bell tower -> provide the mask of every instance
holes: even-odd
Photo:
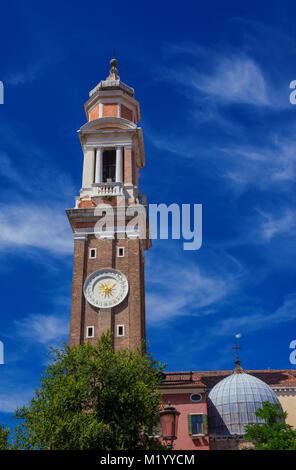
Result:
[[[138,348],[145,337],[145,314],[144,251],[152,246],[149,237],[146,196],[139,193],[139,177],[141,168],[145,165],[145,159],[142,129],[137,124],[140,120],[140,107],[134,96],[134,89],[120,81],[117,68],[118,62],[114,58],[110,62],[111,69],[108,77],[100,82],[89,94],[89,98],[84,107],[87,121],[78,132],[84,156],[82,186],[74,208],[66,211],[74,236],[74,250],[70,334],[69,345],[76,345],[88,341],[96,343],[102,333],[108,330],[112,333],[114,348]],[[131,224],[132,220],[140,214],[141,210],[145,220],[145,235],[137,224]],[[111,227],[106,223],[107,219],[112,221]]]

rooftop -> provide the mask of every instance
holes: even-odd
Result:
[[[210,389],[214,387],[219,381],[233,373],[233,370],[228,371],[203,371],[181,372],[165,372],[165,378],[162,383],[161,387],[166,388],[179,388],[184,386],[189,388],[198,387]],[[291,370],[283,369],[281,370],[245,370],[244,372],[248,373],[260,379],[272,387],[284,388],[289,387],[296,387],[296,370]]]

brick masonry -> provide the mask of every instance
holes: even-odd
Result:
[[[91,110],[90,115],[90,121],[94,120],[99,118],[99,105],[96,106],[96,107]]]
[[[142,341],[145,337],[145,294],[144,271],[144,258],[141,247],[141,239],[106,239],[100,240],[93,236],[89,236],[86,240],[75,240],[74,249],[73,282],[70,330],[70,345],[79,344],[86,341],[86,330],[87,326],[94,326],[94,338],[87,340],[95,344],[103,332],[110,330],[113,334],[115,350],[127,347],[133,349],[140,347]],[[83,286],[86,279],[92,272],[103,268],[111,268],[116,269],[125,274],[129,282],[129,291],[126,299],[119,305],[110,309],[101,309],[93,307],[84,299]],[[122,337],[116,337],[117,325],[124,325],[126,334]],[[89,258],[89,251],[92,247],[97,249],[97,256],[94,260]],[[117,257],[117,247],[125,247],[125,257]]]
[[[118,104],[116,103],[104,103],[103,106],[102,116],[105,117],[117,117],[118,109]]]
[[[128,108],[122,104],[121,105],[121,117],[130,121],[132,121],[132,111]]]

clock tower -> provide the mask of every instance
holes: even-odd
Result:
[[[115,350],[126,348],[134,349],[141,346],[141,341],[146,339],[145,330],[145,314],[144,251],[150,247],[146,197],[139,193],[139,177],[141,168],[145,165],[145,159],[142,129],[137,125],[140,120],[140,107],[134,96],[134,90],[119,80],[117,66],[117,60],[112,58],[110,73],[106,80],[102,80],[89,94],[89,98],[84,107],[87,121],[78,132],[83,152],[83,172],[81,193],[76,199],[75,208],[66,210],[74,234],[74,252],[70,332],[69,345],[76,345],[88,341],[96,343],[103,332],[111,331]],[[139,228],[140,223],[134,223],[135,219],[145,221],[145,230]]]

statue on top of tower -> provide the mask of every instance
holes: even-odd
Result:
[[[109,75],[106,79],[107,80],[120,80],[120,78],[118,74],[118,70],[117,69],[118,63],[117,59],[113,58],[110,62],[111,67]]]

